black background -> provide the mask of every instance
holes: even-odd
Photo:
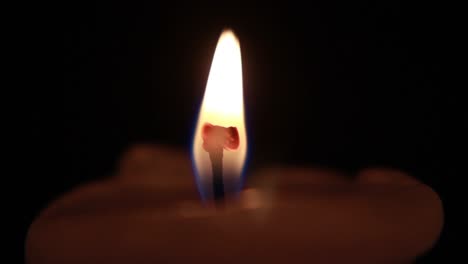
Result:
[[[63,64],[53,78],[63,78],[62,93],[54,95],[60,104],[52,122],[61,126],[50,134],[41,111],[33,111],[32,141],[40,142],[31,155],[37,168],[49,172],[40,177],[28,176],[29,187],[26,191],[31,198],[27,200],[22,216],[21,243],[32,220],[49,202],[80,184],[110,175],[123,151],[131,145],[140,142],[159,142],[189,149],[194,122],[203,94],[214,50],[221,30],[226,27],[232,28],[240,39],[243,64],[245,104],[251,148],[250,165],[252,170],[270,162],[316,165],[338,168],[350,173],[369,166],[388,166],[402,169],[432,187],[442,198],[446,212],[446,222],[441,240],[420,262],[449,263],[446,258],[457,253],[458,230],[455,226],[460,208],[451,203],[453,191],[461,177],[454,180],[455,169],[447,147],[458,143],[453,133],[460,122],[454,115],[457,98],[446,86],[442,75],[446,36],[443,9],[437,4],[389,1],[340,3],[328,1],[303,4],[268,3],[263,5],[250,3],[181,4],[135,3],[104,5],[97,4],[69,6],[63,10],[64,19],[56,33],[63,38]],[[56,140],[61,139],[59,148],[46,155],[49,150],[44,138],[46,134]]]

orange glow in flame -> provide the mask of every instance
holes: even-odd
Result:
[[[202,194],[209,191],[210,182],[212,181],[212,170],[210,158],[208,153],[204,147],[204,133],[213,127],[222,127],[226,128],[227,138],[223,153],[223,178],[228,182],[240,182],[247,152],[247,142],[246,129],[244,119],[244,109],[243,96],[241,55],[239,42],[234,33],[230,30],[224,30],[220,37],[214,55],[195,131],[192,150],[194,165],[198,179],[199,187]],[[201,186],[207,186],[205,191]]]

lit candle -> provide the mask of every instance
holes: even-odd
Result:
[[[430,188],[399,171],[382,169],[371,169],[360,172],[354,181],[349,179],[339,172],[309,168],[296,168],[280,166],[270,167],[256,172],[244,188],[240,190],[248,143],[244,121],[241,66],[239,42],[231,30],[222,34],[216,50],[195,132],[193,146],[193,161],[198,189],[204,199],[223,198],[224,206],[220,208],[201,203],[196,194],[188,153],[170,148],[146,145],[135,147],[123,157],[119,171],[114,178],[80,187],[51,204],[31,225],[26,242],[26,258],[28,263],[177,263],[183,262],[226,263],[407,263],[430,248],[438,238],[442,227],[442,209],[440,199]],[[222,169],[213,165],[214,159],[210,152],[222,146]],[[223,171],[216,176],[216,170]]]

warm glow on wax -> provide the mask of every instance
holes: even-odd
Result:
[[[213,125],[225,127],[236,127],[239,135],[239,147],[234,150],[225,150],[223,154],[223,177],[230,182],[240,182],[241,176],[247,153],[247,139],[244,118],[243,90],[242,83],[242,70],[240,46],[237,38],[231,30],[224,30],[221,35],[216,48],[211,67],[194,135],[192,151],[196,172],[198,176],[198,180],[199,186],[209,183],[212,179],[212,169],[209,155],[203,147],[202,130],[203,126],[208,123]],[[203,194],[206,190],[201,190]]]

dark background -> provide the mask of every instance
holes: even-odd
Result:
[[[274,4],[260,5],[233,3],[212,5],[160,4],[155,3],[69,6],[64,11],[64,20],[56,34],[63,35],[63,65],[55,74],[57,79],[63,76],[62,93],[56,95],[60,104],[54,123],[61,127],[52,133],[54,140],[62,139],[58,149],[50,150],[44,142],[44,134],[50,135],[39,111],[33,113],[35,125],[31,132],[33,141],[42,142],[32,151],[36,168],[49,172],[40,177],[27,176],[29,198],[22,218],[21,243],[32,220],[49,202],[78,185],[111,174],[122,152],[131,145],[140,142],[159,142],[189,149],[193,126],[203,94],[214,50],[221,30],[225,27],[231,27],[240,39],[243,63],[245,104],[251,145],[250,164],[252,169],[273,162],[315,165],[338,168],[350,173],[369,166],[388,166],[402,169],[432,187],[442,198],[446,212],[446,223],[441,239],[432,251],[422,258],[420,262],[449,263],[444,259],[457,253],[458,230],[453,224],[459,221],[460,206],[452,203],[453,187],[461,177],[452,179],[457,174],[447,146],[459,143],[453,133],[460,121],[452,115],[458,99],[446,86],[442,74],[446,35],[443,22],[445,18],[441,6],[427,2],[410,4],[391,1],[338,3],[327,1],[303,4]],[[47,150],[54,153],[43,155]]]

